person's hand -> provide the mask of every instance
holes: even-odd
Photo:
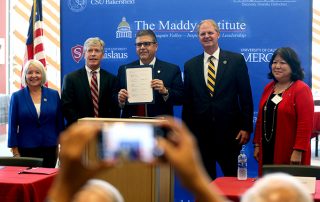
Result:
[[[118,94],[118,100],[119,104],[124,104],[127,98],[128,98],[128,94],[126,89],[121,89]]]
[[[258,162],[259,160],[259,146],[256,146],[254,149],[254,157]]]
[[[236,138],[236,140],[239,140],[239,144],[243,145],[244,144],[245,144],[249,141],[250,137],[250,136],[249,132],[242,130],[240,130]]]
[[[204,172],[200,158],[195,140],[183,123],[179,123],[172,118],[166,118],[167,121],[161,122],[162,127],[168,128],[168,132],[167,139],[161,138],[158,139],[158,143],[159,147],[163,149],[166,160],[172,165],[180,176],[184,185],[187,186],[191,186],[189,181],[197,178],[200,174]]]
[[[18,147],[15,147],[11,148],[11,150],[13,157],[20,157],[20,153],[19,152]]]
[[[299,165],[301,164],[302,156],[302,151],[294,150],[293,150],[290,160],[290,164],[295,165]]]
[[[159,93],[163,95],[167,95],[168,93],[168,91],[164,85],[163,81],[159,79],[153,79],[151,82],[151,87],[158,91]]]
[[[199,202],[210,201],[225,201],[223,197],[219,195],[219,193],[217,189],[214,185],[210,184],[210,179],[205,171],[200,157],[198,148],[195,139],[191,133],[183,123],[179,122],[172,118],[168,117],[164,121],[160,123],[162,127],[166,128],[169,130],[167,138],[159,137],[158,140],[158,146],[163,149],[164,153],[164,158],[172,165],[176,172],[183,185],[191,191]]]
[[[93,163],[88,166],[83,164],[83,154],[86,147],[88,143],[96,137],[101,128],[100,124],[88,123],[75,123],[62,132],[59,140],[61,147],[59,158],[61,163],[61,166],[58,175],[55,180],[49,192],[49,198],[55,201],[69,201],[73,196],[86,182],[86,181],[99,172],[113,166],[113,163],[101,162],[96,162],[94,165]]]

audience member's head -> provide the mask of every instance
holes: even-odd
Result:
[[[241,197],[241,202],[313,202],[311,196],[305,186],[294,177],[287,174],[281,173],[270,174],[265,176],[257,181],[252,188],[251,188]]]
[[[103,180],[99,179],[91,179],[86,183],[74,197],[73,202],[88,202],[92,201],[97,202],[124,202],[124,200],[121,194],[120,193],[114,186],[107,182]]]

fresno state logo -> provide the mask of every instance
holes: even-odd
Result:
[[[83,11],[86,7],[87,5],[87,0],[68,0],[68,5],[71,10],[71,11],[75,12],[79,12]]]
[[[71,48],[71,52],[73,60],[77,63],[79,63],[80,59],[81,60],[83,56],[83,47],[82,45],[78,45],[77,43],[77,45]]]

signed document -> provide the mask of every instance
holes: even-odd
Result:
[[[151,87],[152,75],[152,66],[139,66],[129,67],[130,66],[126,67],[126,80],[128,96],[128,104],[149,103],[153,103],[154,99],[153,88]]]

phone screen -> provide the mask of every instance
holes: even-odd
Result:
[[[149,162],[153,161],[155,153],[156,148],[155,129],[153,124],[143,123],[130,123],[119,122],[115,123],[111,123],[105,124],[99,137],[98,146],[99,155],[101,159],[106,160],[111,160],[122,159],[130,161],[137,161]]]

